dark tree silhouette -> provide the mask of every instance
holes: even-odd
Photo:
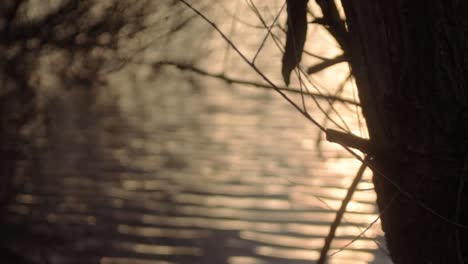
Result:
[[[352,1],[344,0],[343,4],[347,18],[349,46],[347,50],[358,87],[364,114],[367,120],[371,143],[374,147],[373,160],[377,202],[382,213],[382,225],[394,263],[468,263],[468,215],[466,210],[468,194],[464,187],[464,180],[467,174],[467,127],[468,121],[466,111],[468,102],[467,87],[468,54],[466,50],[468,39],[466,35],[468,4],[462,1]]]

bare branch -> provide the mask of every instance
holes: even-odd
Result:
[[[325,27],[336,40],[341,47],[345,50],[347,50],[347,37],[348,33],[346,29],[344,21],[340,17],[337,6],[333,0],[316,0],[316,2],[322,10],[323,16],[322,18],[318,20],[321,24],[325,25]]]
[[[329,233],[325,239],[325,243],[321,250],[319,259],[316,264],[323,264],[327,261],[328,251],[335,236],[336,230],[340,224],[347,207],[348,203],[350,202],[358,184],[361,180],[365,170],[367,167],[366,163],[371,159],[367,156],[364,160],[366,161],[360,167],[348,190],[346,195],[342,202],[340,207],[336,214],[334,221],[330,227]]]
[[[365,153],[370,153],[372,150],[370,141],[367,139],[361,138],[352,134],[339,131],[332,129],[327,129],[326,132],[326,139],[331,142],[338,143],[338,144],[357,149]]]
[[[271,85],[264,83],[254,81],[235,78],[230,77],[224,74],[213,73],[192,65],[173,62],[167,61],[161,61],[154,64],[152,66],[157,67],[164,65],[169,65],[174,66],[181,70],[187,70],[201,75],[218,79],[222,80],[230,84],[241,84],[260,88],[269,89],[274,89]],[[332,95],[326,95],[317,93],[313,93],[308,91],[303,91],[301,92],[299,88],[283,87],[277,86],[276,88],[279,90],[292,93],[308,95],[316,97],[317,99],[338,101],[343,103],[348,104],[359,106],[360,104],[355,101],[341,97]]]
[[[307,74],[313,74],[323,70],[336,64],[347,61],[347,59],[345,55],[343,54],[334,58],[325,60],[315,65],[311,66],[307,69]]]

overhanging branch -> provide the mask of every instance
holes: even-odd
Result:
[[[337,130],[331,129],[326,129],[326,139],[330,142],[337,143],[344,146],[352,148],[357,149],[364,153],[368,153],[372,152],[370,141],[367,139],[362,138],[349,133],[343,132]]]
[[[198,67],[188,64],[180,63],[169,61],[161,61],[153,64],[154,67],[167,66],[172,66],[176,67],[181,70],[191,71],[200,75],[218,79],[230,84],[241,84],[255,87],[260,88],[269,89],[273,89],[273,87],[267,84],[259,82],[230,77],[224,74],[220,73],[214,73],[210,72]],[[333,101],[338,101],[344,103],[353,105],[360,106],[360,104],[353,100],[333,95],[327,95],[306,91],[302,91],[298,88],[286,87],[279,87],[278,85],[277,89],[282,91],[313,96],[318,99]]]
[[[307,74],[313,74],[323,70],[336,64],[347,61],[346,57],[343,53],[342,55],[337,56],[334,58],[325,60],[319,63],[314,65],[307,68]]]

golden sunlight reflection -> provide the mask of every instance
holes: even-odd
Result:
[[[324,167],[324,169],[330,173],[330,174],[335,175],[351,176],[350,179],[351,180],[358,170],[360,165],[361,165],[361,162],[353,158],[342,158],[338,159],[333,159],[326,161],[328,162],[323,163]]]
[[[223,76],[258,82],[263,82],[226,44],[197,19],[192,19],[183,28],[168,35],[159,35],[155,44],[135,57],[145,62],[119,69],[106,79],[109,89],[71,89],[62,93],[50,92],[51,138],[41,159],[44,163],[44,178],[28,184],[23,192],[13,197],[8,209],[14,223],[19,219],[36,222],[41,228],[56,227],[60,230],[75,230],[84,237],[72,239],[73,250],[68,249],[51,253],[53,259],[66,259],[71,250],[79,263],[122,264],[228,263],[232,264],[311,263],[317,259],[336,214],[361,164],[338,145],[326,142],[323,134],[273,91],[201,76],[173,65],[158,65],[162,61],[183,62]],[[378,217],[371,171],[367,169],[344,214],[329,254],[345,246],[344,250],[329,259],[330,264],[355,264],[384,263],[385,255],[376,245],[383,242],[379,221],[369,227]],[[234,42],[250,58],[254,57],[268,31],[263,27],[273,22],[284,1],[203,1],[194,1]],[[331,100],[317,100],[318,105],[309,97],[288,93],[292,100],[302,107],[302,99],[311,115],[328,128],[337,128],[365,136],[365,124],[358,107]],[[349,100],[357,100],[352,82],[344,82],[350,72],[346,63],[339,63],[327,71],[303,79],[312,93],[337,94]],[[255,62],[259,69],[280,86],[284,86],[280,72],[281,54],[274,40],[284,41],[285,10],[271,31],[277,38],[268,37]],[[312,22],[308,34],[318,41],[306,43],[307,52],[320,57],[304,55],[304,67],[322,62],[320,56],[329,59],[341,54],[326,29]],[[164,0],[163,10],[177,9],[177,15],[193,14],[180,5]],[[290,87],[300,89],[299,77],[292,76]],[[264,22],[255,14],[253,3],[264,17]],[[167,21],[164,13],[149,19]],[[365,235],[357,237],[368,227]]]
[[[253,210],[230,208],[215,208],[192,206],[181,206],[178,209],[181,214],[192,216],[197,216],[234,218],[245,220],[259,220],[263,219],[271,221],[282,222],[288,222],[292,221],[297,222],[306,222],[310,221],[321,222],[330,222],[333,218],[335,214],[326,210],[320,210],[316,211],[311,208],[303,208],[300,210],[276,211],[271,210]],[[370,221],[375,214],[368,214],[348,212],[346,216],[349,222],[359,223],[361,221],[366,219]]]
[[[311,238],[306,238],[293,236],[272,234],[263,233],[259,232],[248,231],[244,231],[240,233],[241,238],[248,240],[252,240],[266,244],[275,245],[279,246],[288,245],[295,248],[309,249],[316,250],[320,250],[323,245],[323,240],[321,237]],[[377,245],[371,240],[367,240],[364,239],[357,241],[349,246],[348,249],[377,249]],[[347,244],[351,240],[347,239],[335,239],[332,244],[332,249],[339,249]]]
[[[130,251],[137,253],[153,255],[193,255],[198,256],[196,255],[201,255],[202,251],[198,248],[192,247],[173,246],[169,246],[139,243],[125,242],[115,242],[113,245],[116,249]]]
[[[295,260],[304,260],[317,259],[319,255],[319,251],[300,249],[293,249],[281,247],[267,246],[259,246],[256,250],[257,254],[264,256],[281,258]],[[345,250],[340,252],[338,256],[333,258],[338,262],[340,262],[336,259],[348,259],[356,261],[355,263],[360,263],[358,262],[365,263],[371,262],[375,259],[372,254],[365,252]]]
[[[147,259],[129,258],[109,257],[103,257],[102,259],[101,257],[99,264],[176,264],[173,262],[159,260]]]
[[[286,226],[286,230],[291,233],[300,234],[311,236],[320,236],[325,237],[328,233],[328,226],[318,225],[305,224],[297,223],[293,223]],[[346,217],[345,218],[344,223],[337,229],[336,234],[337,237],[356,237],[364,230],[365,226],[351,225],[353,224],[348,223]],[[365,237],[375,238],[377,234],[376,230],[371,229],[365,233]]]
[[[146,224],[160,225],[160,224],[173,226],[174,227],[196,227],[209,229],[226,230],[256,230],[278,232],[282,231],[282,225],[278,223],[259,222],[224,219],[203,218],[199,217],[173,217],[151,216],[143,216],[142,222]]]
[[[119,233],[138,236],[147,237],[163,237],[176,238],[191,239],[195,239],[200,238],[209,234],[209,232],[205,230],[205,231],[201,230],[179,229],[159,228],[153,227],[144,227],[124,225],[117,225],[117,229]]]
[[[237,208],[262,208],[274,210],[286,210],[291,208],[290,202],[282,199],[262,198],[252,198],[236,197],[232,197],[217,195],[207,196],[205,195],[187,194],[176,195],[175,199],[177,202],[182,203],[194,204],[206,206],[219,206]]]
[[[250,257],[246,256],[232,256],[234,257],[230,257],[227,262],[229,264],[264,264],[268,262],[264,261],[259,258]]]
[[[347,211],[350,212],[356,212],[367,213],[371,214],[375,212],[375,206],[372,204],[367,204],[352,201],[348,203],[347,207]],[[327,206],[335,210],[338,210],[341,204],[341,200],[334,200],[325,198],[321,198],[321,202],[322,201],[327,204]]]
[[[347,191],[346,189],[342,188],[331,187],[323,186],[295,186],[293,189],[294,193],[292,194],[295,196],[303,197],[318,196],[322,198],[338,199],[338,200],[344,197]],[[357,191],[353,196],[353,201],[358,201],[363,203],[374,204],[376,198],[374,192],[367,190],[370,188],[373,188],[373,184],[366,182],[361,182],[358,187],[359,187]],[[360,191],[362,190],[366,190],[368,191]]]

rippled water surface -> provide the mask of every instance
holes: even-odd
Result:
[[[323,148],[328,157],[334,152],[338,158],[321,159],[314,148],[315,129],[306,123],[281,99],[266,91],[248,90],[236,87],[215,89],[195,88],[185,84],[165,88],[161,83],[169,81],[168,73],[164,78],[153,83],[157,89],[146,86],[122,89],[115,109],[96,103],[87,92],[72,92],[56,104],[50,148],[41,159],[43,163],[42,175],[21,194],[11,209],[23,221],[34,221],[38,228],[50,229],[66,237],[66,244],[54,245],[48,254],[58,263],[79,263],[97,261],[104,263],[283,263],[305,263],[317,258],[329,225],[359,165],[355,160],[341,156],[334,149]],[[361,183],[342,225],[332,246],[333,251],[345,245],[376,217],[372,186],[368,175]],[[378,227],[373,227],[366,235],[332,258],[330,263],[377,263],[382,254],[374,240],[380,240]]]
[[[30,179],[10,209],[9,221],[18,225],[25,223],[32,224],[34,233],[57,234],[63,241],[41,239],[39,243],[30,237],[30,245],[21,244],[37,259],[49,259],[51,263],[156,264],[182,263],[237,264],[266,263],[312,263],[318,256],[331,222],[360,164],[334,145],[323,142],[319,152],[316,142],[318,130],[303,118],[281,98],[272,92],[184,75],[174,67],[163,67],[153,74],[141,69],[125,71],[113,77],[108,89],[63,91],[49,99],[50,124],[48,143],[39,159],[39,167],[29,174]],[[376,219],[375,197],[369,171],[360,183],[332,245],[331,254],[346,245]],[[329,263],[387,263],[387,257],[377,243],[384,243],[378,223],[356,241],[331,258]]]

